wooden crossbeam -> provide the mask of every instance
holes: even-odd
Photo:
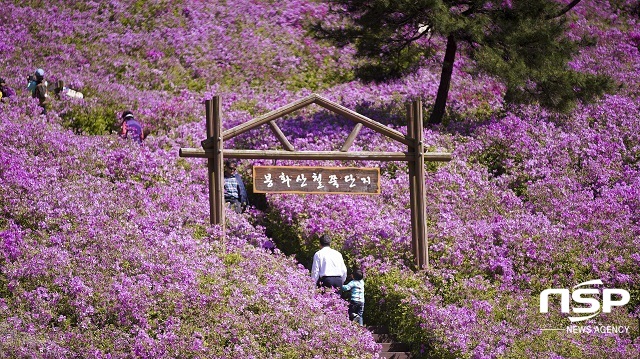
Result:
[[[269,125],[272,130],[272,131],[276,136],[280,142],[287,151],[295,151],[295,149],[291,143],[288,140],[281,130],[273,120],[268,122]]]
[[[305,107],[313,104],[316,99],[316,95],[314,94],[288,104],[261,116],[227,130],[223,132],[223,140],[226,141],[240,134],[245,132],[281,117]]]
[[[318,95],[316,95],[315,103],[333,112],[341,115],[358,123],[361,123],[365,126],[373,130],[399,142],[412,147],[414,143],[409,136],[407,136],[396,130],[390,128],[378,122],[338,104],[337,104]]]
[[[312,104],[316,104],[320,106],[355,122],[360,123],[369,128],[392,139],[411,147],[414,145],[414,141],[408,136],[400,132],[371,119],[325,98],[316,94],[312,94],[306,97],[288,104],[261,116],[227,130],[223,132],[223,140],[226,141],[240,134],[303,108]]]
[[[343,145],[340,151],[345,152],[347,152],[355,140],[361,129],[362,129],[363,125],[362,123],[357,123]]]
[[[369,151],[353,152],[331,151],[293,151],[271,150],[248,150],[226,149],[223,152],[223,157],[227,158],[242,159],[276,159],[299,160],[358,160],[381,161],[415,161],[417,157],[413,152],[373,152]],[[201,158],[211,158],[217,155],[213,149],[193,148],[181,148],[179,153],[180,157]],[[451,154],[444,152],[426,152],[423,160],[430,161],[446,162],[451,160]]]

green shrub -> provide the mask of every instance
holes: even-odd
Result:
[[[271,210],[267,215],[265,224],[267,231],[274,240],[278,248],[287,255],[295,255],[297,261],[305,266],[310,267],[314,254],[319,248],[316,246],[310,245],[308,241],[303,238],[302,230],[299,224],[295,223],[289,223],[283,218],[281,213],[275,210]]]
[[[80,105],[74,106],[69,110],[61,114],[64,126],[73,130],[76,134],[95,135],[102,135],[117,130],[117,125],[116,114],[122,109],[115,104],[109,104],[104,106],[88,107]]]
[[[421,329],[420,320],[414,313],[413,300],[420,298],[420,302],[425,302],[432,295],[421,279],[414,273],[395,268],[385,272],[370,268],[366,271],[365,286],[365,302],[364,321],[370,325],[385,325],[396,339],[410,346],[414,354],[418,355],[421,344],[429,347],[433,339],[427,332]]]

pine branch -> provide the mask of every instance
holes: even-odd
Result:
[[[547,16],[547,19],[551,19],[559,17],[565,14],[578,4],[581,0],[573,0],[572,2],[568,4],[561,10],[556,14],[552,16]]]

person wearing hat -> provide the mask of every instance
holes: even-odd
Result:
[[[144,137],[144,133],[141,124],[135,119],[133,113],[128,110],[122,113],[122,118],[121,131],[119,135],[123,138],[128,138],[132,139],[138,143],[141,144]]]
[[[15,95],[15,92],[11,88],[6,85],[6,83],[5,79],[1,78],[0,79],[0,99],[8,98]]]
[[[35,97],[35,92],[37,84],[43,82],[44,80],[44,70],[40,68],[36,70],[35,69],[34,75],[31,75],[27,77],[28,82],[27,91],[31,92],[32,97]]]
[[[34,72],[34,76],[29,76],[27,90],[30,91],[33,98],[37,98],[39,100],[39,104],[43,109],[42,114],[46,114],[48,104],[47,83],[44,79],[44,70],[40,68]]]
[[[330,247],[331,239],[329,235],[325,234],[319,238],[321,249],[314,254],[311,272],[311,276],[318,286],[321,287],[339,289],[345,281],[347,276],[347,270],[341,253],[335,250]]]
[[[40,74],[42,75],[40,76],[44,76],[44,70],[40,69],[37,69],[33,75],[29,75],[27,78],[28,84],[26,89],[32,96],[34,95],[36,84],[37,86],[36,79],[37,75]]]

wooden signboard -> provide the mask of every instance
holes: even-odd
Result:
[[[334,167],[286,166],[253,166],[253,173],[254,193],[304,193],[327,194],[380,194],[380,168]]]

